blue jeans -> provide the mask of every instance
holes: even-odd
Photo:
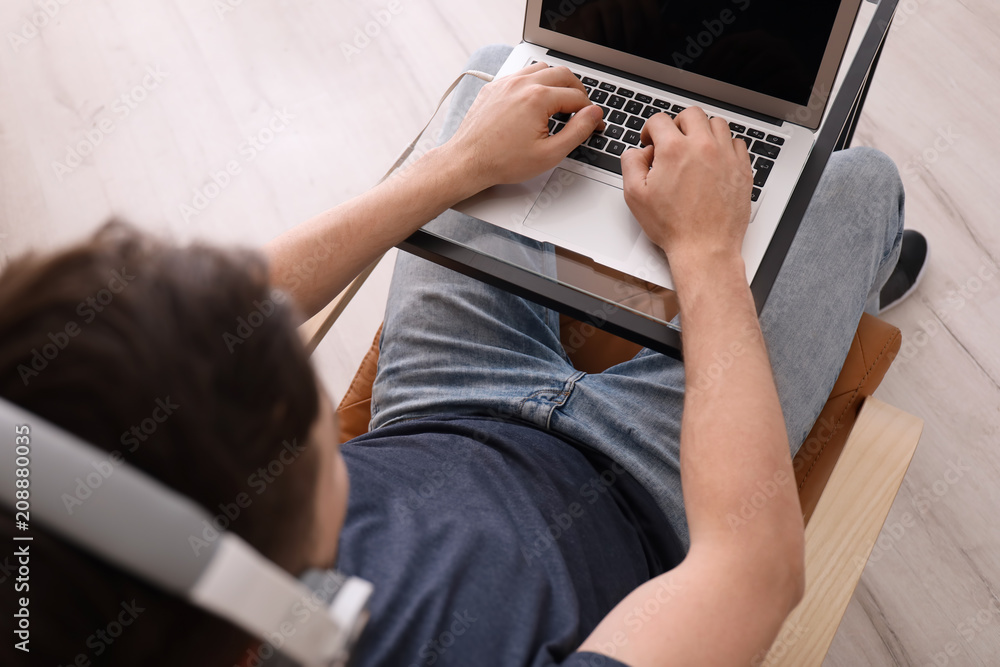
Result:
[[[472,415],[521,421],[598,450],[619,463],[650,492],[686,546],[689,540],[682,493],[679,458],[685,375],[683,363],[648,349],[600,374],[581,373],[572,366],[561,345],[558,313],[406,253],[399,253],[388,300],[373,398],[371,427],[375,429],[394,422],[436,414]],[[838,376],[863,311],[877,313],[879,291],[897,262],[902,234],[904,193],[895,165],[884,154],[862,147],[833,154],[760,317],[793,453],[798,450],[818,416]],[[442,137],[451,136],[483,83],[468,76],[456,91]],[[473,232],[481,222],[449,210],[429,226],[456,238]],[[511,49],[491,46],[474,54],[466,68],[497,72]]]

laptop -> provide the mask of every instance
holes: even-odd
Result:
[[[648,239],[624,202],[620,157],[626,149],[641,146],[641,129],[656,113],[675,115],[692,104],[728,122],[732,135],[747,142],[754,172],[750,223],[742,249],[748,280],[752,282],[812,149],[862,0],[812,0],[803,3],[778,0],[527,0],[523,38],[498,73],[498,79],[537,62],[568,67],[583,83],[591,100],[604,110],[606,129],[591,136],[554,169],[522,184],[495,186],[457,205],[455,209],[521,235],[584,255],[599,264],[673,290],[666,255]],[[570,116],[561,113],[549,119],[549,133],[558,133]]]

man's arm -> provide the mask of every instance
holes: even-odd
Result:
[[[380,255],[455,204],[497,183],[520,183],[556,166],[571,150],[586,139],[602,121],[601,109],[591,104],[580,81],[565,67],[548,68],[540,63],[484,86],[452,140],[430,151],[403,172],[362,195],[321,214],[274,239],[265,247],[273,283],[290,291],[307,318],[312,316],[334,298],[353,278]],[[558,135],[548,136],[548,116],[558,112],[577,113]]]
[[[667,254],[680,301],[685,354],[686,392],[681,434],[681,477],[691,540],[689,555],[677,568],[639,587],[606,616],[579,649],[612,655],[633,667],[680,665],[752,665],[773,642],[786,616],[800,600],[804,586],[804,534],[784,421],[740,251],[750,212],[751,171],[745,143],[732,139],[726,122],[719,118],[709,120],[700,109],[690,108],[673,120],[663,113],[651,118],[644,131],[645,149],[626,152],[623,162],[626,201],[648,234]],[[720,357],[734,360],[722,374],[708,372]],[[751,519],[740,513],[745,504],[757,510]]]

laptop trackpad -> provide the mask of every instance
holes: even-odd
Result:
[[[563,169],[556,169],[535,202],[524,223],[528,227],[544,232],[578,247],[595,259],[605,256],[622,261],[627,260],[642,230],[625,203],[622,190]]]

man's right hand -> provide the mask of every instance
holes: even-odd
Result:
[[[697,264],[701,258],[738,256],[749,221],[752,174],[747,148],[744,141],[732,138],[726,121],[718,117],[709,119],[700,108],[691,107],[679,114],[675,120],[665,113],[657,114],[648,120],[642,132],[643,149],[630,149],[622,157],[625,200],[650,239],[664,250],[671,262],[683,259]]]

